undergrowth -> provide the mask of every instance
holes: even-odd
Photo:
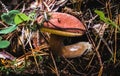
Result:
[[[62,2],[62,0],[55,0],[55,2],[59,2],[57,3],[59,4],[52,7],[46,7],[49,6],[46,1],[42,0],[37,0],[42,2],[44,7],[39,7],[39,8],[33,4],[31,0],[26,1],[22,0],[16,0],[16,3],[13,2],[8,0],[8,1],[3,0],[3,1],[0,0],[0,13],[1,17],[0,22],[0,75],[3,76],[10,76],[14,75],[18,76],[21,75],[25,76],[30,75],[38,75],[49,76],[53,75],[62,76],[119,76],[120,74],[120,45],[119,47],[120,39],[120,35],[119,37],[120,31],[120,7],[119,3],[120,4],[119,0],[67,0]],[[44,21],[48,21],[49,19],[49,15],[45,12],[49,10],[53,11],[62,12],[70,14],[74,16],[80,20],[84,24],[86,28],[86,32],[84,36],[71,38],[66,38],[64,42],[66,45],[70,44],[74,44],[75,42],[86,41],[87,41],[92,44],[92,52],[88,53],[87,55],[83,55],[80,57],[73,58],[67,59],[63,57],[55,56],[50,52],[49,45],[49,40],[50,34],[46,33],[42,33],[40,29],[43,25]],[[37,24],[36,21],[39,16],[43,16],[44,20],[40,23],[42,24]]]

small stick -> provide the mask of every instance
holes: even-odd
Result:
[[[54,59],[52,52],[50,50],[50,55],[52,59],[55,69],[56,73],[56,76],[60,76],[58,71],[57,66]]]
[[[4,3],[0,0],[0,3],[6,12],[8,13],[9,11],[6,7]]]

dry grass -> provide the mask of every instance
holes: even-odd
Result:
[[[107,24],[100,20],[99,17],[94,11],[96,9],[100,10],[104,12],[105,16],[114,22],[119,26],[120,24],[120,1],[116,0],[70,0],[67,2],[61,2],[66,5],[61,4],[54,6],[54,9],[47,7],[50,6],[50,3],[46,4],[45,5],[44,0],[39,0],[43,2],[44,7],[42,11],[38,9],[30,9],[31,0],[25,1],[16,0],[16,1],[21,4],[14,4],[13,2],[1,1],[6,5],[11,6],[10,10],[15,9],[20,10],[29,15],[29,13],[35,11],[36,17],[33,18],[33,21],[27,23],[23,23],[19,25],[17,30],[13,32],[6,35],[0,35],[2,37],[7,40],[9,40],[11,44],[8,48],[4,49],[0,49],[0,51],[5,51],[10,54],[10,58],[12,56],[14,57],[11,59],[0,59],[0,76],[4,75],[4,76],[8,74],[10,76],[15,74],[16,76],[23,75],[27,76],[28,75],[42,75],[47,76],[51,75],[60,76],[105,76],[103,75],[112,76],[118,76],[120,75],[119,71],[120,65],[120,48],[119,44],[120,40],[119,32],[120,32],[117,28]],[[76,17],[83,22],[87,30],[85,35],[81,37],[74,38],[70,38],[66,39],[65,44],[78,42],[79,41],[89,41],[92,45],[93,46],[92,50],[93,51],[86,55],[83,55],[80,57],[69,59],[54,56],[50,51],[49,46],[49,38],[50,38],[48,33],[42,33],[34,24],[36,19],[39,15],[43,15],[43,11],[44,10],[48,11],[51,10],[68,13]],[[3,28],[7,26],[9,26],[2,21],[1,19],[0,22],[0,28]],[[0,5],[0,16],[5,10],[5,8],[1,7],[4,5]],[[50,0],[53,5],[56,0],[55,0]],[[35,29],[34,30],[30,29],[30,27]],[[60,3],[59,0],[58,3]]]

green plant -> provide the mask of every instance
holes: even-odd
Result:
[[[7,75],[11,74],[9,73],[13,71],[11,68],[7,68],[4,66],[0,66],[0,70],[3,74]]]
[[[9,46],[10,44],[10,42],[6,40],[2,40],[2,37],[0,35],[0,48],[5,48]]]
[[[17,26],[15,25],[11,25],[13,26],[10,26],[1,30],[0,29],[0,34],[7,34],[13,32],[15,29],[16,31]]]
[[[15,30],[17,29],[17,25],[25,21],[31,20],[30,19],[28,16],[23,13],[21,13],[17,10],[12,10],[7,13],[3,13],[1,16],[2,21],[3,21],[9,25],[10,25],[10,26],[1,30],[0,29],[0,34],[6,34],[10,33]]]
[[[1,16],[2,21],[3,21],[9,25],[10,25],[10,26],[1,30],[0,29],[0,34],[6,34],[10,33],[15,30],[17,29],[17,25],[18,25],[23,22],[26,21],[30,20],[30,18],[26,15],[23,13],[21,13],[17,10],[12,10],[7,13],[3,13]]]
[[[100,21],[101,20],[106,23],[106,24],[111,25],[114,27],[116,27],[120,32],[120,27],[113,21],[110,19],[106,17],[105,16],[104,12],[99,10],[95,10],[95,13],[100,17]]]
[[[1,16],[2,21],[3,21],[9,25],[15,25],[14,20],[14,16],[15,18],[16,14],[21,13],[17,10],[12,10],[6,13],[3,13]]]
[[[31,19],[26,15],[23,13],[21,13],[17,10],[12,10],[6,13],[3,13],[1,16],[2,22],[3,20],[6,24],[10,25],[9,26],[0,30],[0,34],[7,34],[12,32],[17,29],[18,26],[16,26],[25,21],[27,21]],[[6,40],[2,40],[2,37],[0,37],[0,48],[5,48],[9,46],[10,44],[10,42]]]
[[[20,13],[16,15],[14,19],[14,23],[17,25],[26,21],[29,21],[30,19],[28,16],[23,13]]]
[[[0,29],[0,34],[6,34],[10,33],[15,30],[16,30],[17,27],[14,22],[14,18],[16,14],[21,13],[17,10],[12,10],[6,13],[3,13],[1,16],[2,21],[3,21],[7,24],[11,26],[4,28],[1,30]]]

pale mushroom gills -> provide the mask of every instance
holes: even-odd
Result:
[[[50,50],[52,50],[53,54],[60,56],[63,56],[67,58],[72,58],[80,56],[88,49],[91,49],[91,44],[87,42],[79,42],[75,44],[65,46],[63,42],[64,41],[64,37],[71,37],[82,36],[85,32],[86,30],[84,26],[80,20],[79,20],[75,17],[71,15],[64,13],[54,12],[50,12],[52,13],[47,13],[50,15],[50,19],[49,20],[44,22],[43,25],[43,26],[40,30],[43,32],[47,32],[51,34],[50,37],[49,43],[50,47]],[[40,16],[37,20],[38,23],[40,23],[43,18],[43,16]]]

